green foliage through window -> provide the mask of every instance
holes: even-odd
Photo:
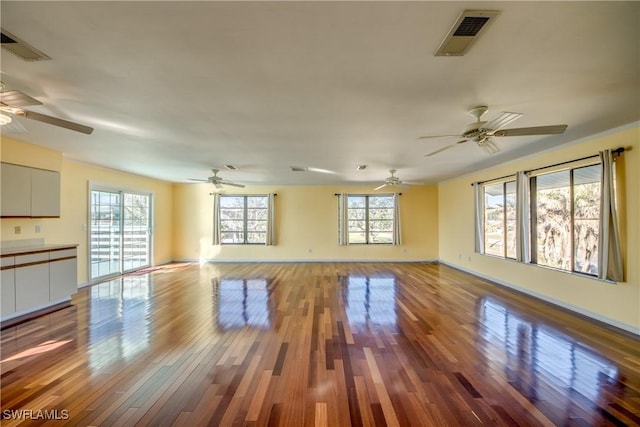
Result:
[[[349,195],[347,198],[348,242],[351,244],[393,244],[394,217],[394,195]]]
[[[266,244],[268,213],[268,196],[225,196],[220,196],[220,242],[224,244]]]

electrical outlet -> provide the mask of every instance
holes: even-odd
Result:
[[[21,234],[21,226],[15,226],[14,229],[14,233],[17,234]]]
[[[35,233],[41,233],[41,227],[40,225],[36,225],[35,228]]]
[[[87,231],[87,226],[86,224],[82,224],[82,231]]]

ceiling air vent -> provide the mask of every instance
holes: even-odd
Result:
[[[488,25],[501,11],[483,10],[465,10],[458,18],[438,49],[435,56],[460,56],[464,55],[479,36],[488,26]]]
[[[306,167],[300,167],[292,166],[291,169],[291,171],[296,172],[307,172],[308,170],[308,168]]]
[[[51,59],[50,57],[21,40],[9,32],[2,28],[1,31],[1,46],[21,58],[26,61],[30,61],[47,60]]]

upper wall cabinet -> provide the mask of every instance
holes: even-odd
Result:
[[[5,217],[60,217],[60,176],[59,172],[38,169],[6,163],[0,163],[1,177],[1,195],[0,216]]]

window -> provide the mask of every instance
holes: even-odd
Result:
[[[225,244],[266,244],[267,234],[267,228],[269,205],[269,198],[267,195],[251,196],[240,195],[234,196],[221,194],[219,208],[220,234],[220,243]]]
[[[395,195],[347,195],[347,204],[348,244],[393,244],[394,226]]]
[[[516,259],[516,181],[508,181],[483,185],[484,199],[484,213],[483,218],[484,234],[484,254]]]
[[[598,275],[598,250],[600,231],[601,165],[594,165],[542,174],[531,178],[532,234],[534,239],[533,261],[537,264],[569,271],[585,273],[591,275]]]

